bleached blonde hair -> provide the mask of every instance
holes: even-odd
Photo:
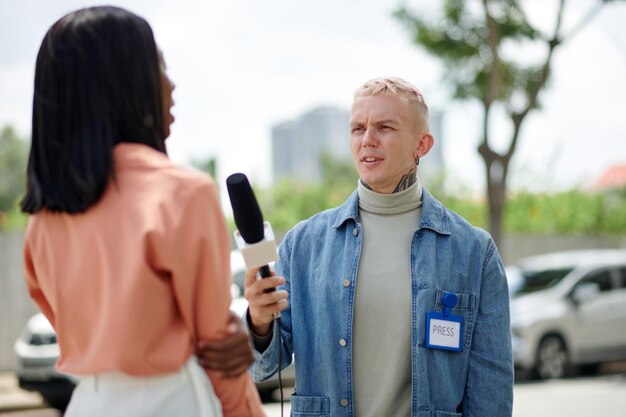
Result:
[[[422,93],[417,87],[403,79],[395,77],[381,77],[368,80],[354,91],[354,99],[364,96],[384,95],[387,96],[398,96],[406,98],[414,109],[416,124],[426,131],[429,131],[429,109]]]

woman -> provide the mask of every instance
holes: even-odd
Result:
[[[37,58],[33,110],[32,144],[28,166],[28,187],[21,209],[31,214],[25,242],[25,272],[29,292],[56,330],[61,352],[57,367],[60,371],[81,376],[65,416],[218,416],[263,416],[257,391],[247,375],[225,379],[199,368],[193,355],[194,346],[202,340],[217,340],[226,335],[230,298],[229,242],[214,182],[205,175],[174,166],[167,158],[164,142],[174,118],[171,114],[173,84],[166,75],[164,62],[156,46],[150,26],[144,19],[118,7],[94,7],[71,12],[53,25],[44,38]]]

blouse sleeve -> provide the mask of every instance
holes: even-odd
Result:
[[[30,234],[27,229],[23,252],[24,270],[24,275],[27,288],[31,297],[51,324],[53,328],[56,328],[55,317],[54,313],[48,300],[45,296],[40,286],[33,261],[31,249]]]
[[[201,340],[216,340],[225,336],[229,316],[231,275],[230,270],[230,242],[216,188],[212,181],[207,181],[194,189],[185,205],[178,229],[174,232],[175,236],[170,247],[174,252],[170,258],[174,260],[173,279],[174,291],[185,321],[191,330],[196,343]],[[235,378],[223,378],[210,371],[208,375],[217,395],[221,402],[224,416],[264,416],[257,390],[247,373]]]

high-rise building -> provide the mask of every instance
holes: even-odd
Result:
[[[273,179],[277,181],[285,177],[310,182],[319,182],[322,178],[322,155],[326,152],[335,159],[351,159],[349,144],[349,111],[331,107],[319,107],[305,113],[296,119],[278,124],[272,128]]]

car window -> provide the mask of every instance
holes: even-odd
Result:
[[[562,268],[558,269],[536,270],[526,270],[522,272],[523,278],[516,288],[515,295],[526,294],[546,289],[554,286],[573,270],[573,268]]]
[[[604,271],[594,272],[589,275],[581,280],[578,284],[579,286],[583,283],[593,283],[598,284],[601,292],[606,292],[611,290],[612,286],[610,270],[602,270]]]
[[[623,289],[626,288],[626,267],[620,267],[618,271],[619,278],[617,286],[617,288]]]

